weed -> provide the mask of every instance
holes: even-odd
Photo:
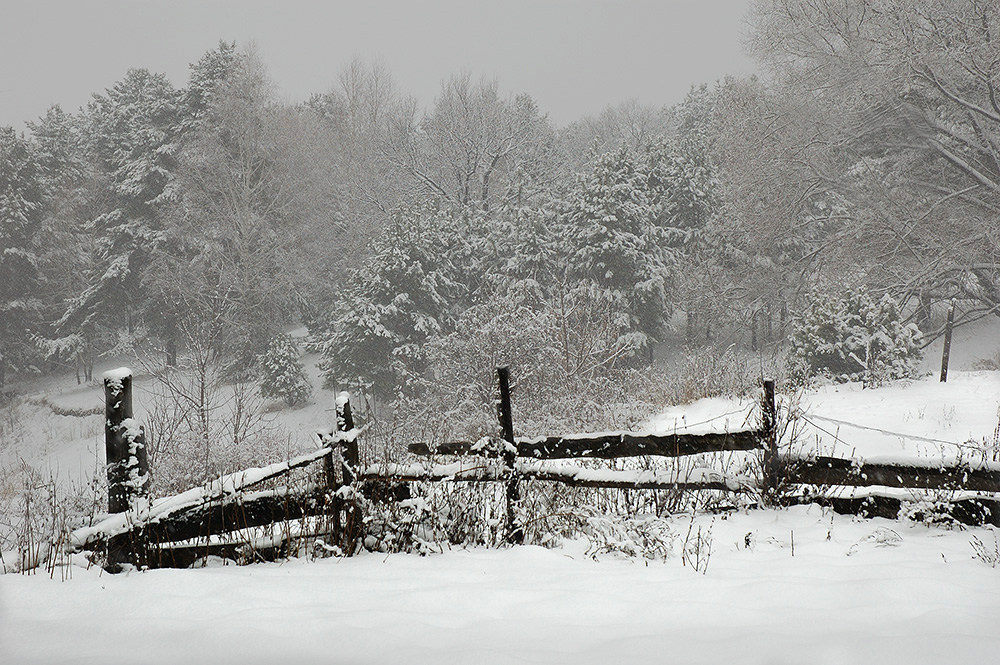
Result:
[[[711,556],[713,543],[712,532],[714,525],[714,518],[710,525],[704,532],[701,525],[697,525],[697,531],[694,530],[695,516],[692,512],[682,549],[682,562],[684,566],[690,566],[697,572],[706,574]]]
[[[993,535],[994,544],[991,548],[981,540],[978,536],[974,536],[970,542],[973,552],[973,558],[982,561],[994,569],[1000,566],[1000,543],[997,534],[994,530]]]

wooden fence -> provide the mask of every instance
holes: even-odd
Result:
[[[732,432],[697,434],[592,433],[566,436],[515,437],[510,402],[509,370],[498,367],[500,437],[437,444],[413,443],[408,450],[415,457],[447,457],[447,462],[359,465],[358,434],[346,392],[337,397],[337,424],[329,431],[316,434],[318,449],[288,461],[234,473],[175,496],[148,502],[148,473],[142,427],[132,419],[131,373],[124,369],[105,374],[107,424],[106,441],[110,517],[93,526],[75,531],[69,540],[74,549],[102,549],[112,567],[122,561],[150,567],[187,565],[207,553],[234,556],[238,549],[266,559],[281,553],[294,538],[322,537],[327,548],[349,555],[358,548],[362,520],[359,493],[409,482],[500,482],[505,484],[507,541],[520,544],[525,536],[516,511],[525,479],[555,482],[578,487],[641,490],[704,490],[757,493],[767,502],[804,500],[821,502],[843,511],[894,516],[899,512],[900,499],[873,492],[841,499],[823,492],[788,492],[789,488],[846,486],[1000,493],[1000,470],[990,466],[919,464],[915,462],[866,463],[830,457],[800,457],[779,454],[774,381],[763,381],[759,427]],[[735,451],[759,451],[763,462],[761,479],[729,475],[707,468],[687,471],[598,469],[573,462],[586,459],[608,460],[649,456],[670,458]],[[1000,504],[992,498],[959,497],[959,514],[971,521],[1000,523]],[[292,487],[252,490],[265,483],[317,462],[323,463],[322,481]],[[254,542],[247,529],[314,517],[305,532],[286,530],[280,538]],[[231,542],[212,542],[213,536],[243,532]]]

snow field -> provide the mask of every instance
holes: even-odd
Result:
[[[878,519],[861,521],[810,506],[695,518],[695,528],[711,529],[712,552],[705,576],[683,565],[678,552],[688,527],[688,517],[674,517],[675,556],[661,563],[606,556],[595,562],[584,554],[588,543],[577,541],[553,550],[530,546],[505,549],[454,550],[430,556],[364,554],[351,559],[301,560],[245,567],[219,566],[190,570],[159,570],[111,576],[94,567],[57,571],[53,581],[43,576],[0,575],[0,649],[9,663],[262,663],[588,663],[639,662],[783,664],[898,663],[993,663],[1000,646],[1000,571],[973,557],[972,536],[992,546],[997,531],[983,528],[955,531]]]

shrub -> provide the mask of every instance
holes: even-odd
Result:
[[[848,290],[843,296],[814,292],[808,298],[804,310],[792,319],[791,346],[793,359],[807,376],[827,374],[838,380],[860,380],[870,387],[890,380],[912,376],[921,353],[917,345],[919,333],[915,325],[903,323],[899,305],[887,294],[877,301],[866,289]]]
[[[311,386],[299,357],[299,351],[293,339],[287,335],[279,335],[272,339],[266,351],[260,358],[262,376],[260,384],[261,394],[267,398],[283,399],[289,407],[304,402],[311,394]]]

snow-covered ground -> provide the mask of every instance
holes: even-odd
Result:
[[[1000,571],[973,557],[972,540],[975,536],[993,549],[995,532],[989,529],[954,531],[878,519],[861,521],[812,507],[698,518],[704,534],[711,530],[712,551],[706,575],[683,565],[678,555],[660,563],[608,557],[596,562],[585,555],[582,541],[551,550],[534,547],[458,550],[430,556],[363,554],[354,558],[109,575],[96,568],[72,567],[68,582],[41,576],[0,576],[0,661],[7,663],[365,663],[595,663],[896,664],[995,664],[1000,646]],[[680,540],[687,531],[687,518],[677,517],[674,526]]]
[[[795,394],[778,396],[779,408],[791,410],[799,420],[795,432],[787,430],[785,440],[795,452],[854,458],[927,458],[950,461],[961,455],[963,459],[976,459],[976,452],[991,442],[1000,419],[1000,371],[952,371],[946,384],[933,375],[867,390],[859,383],[828,385]],[[645,428],[657,432],[700,433],[714,431],[724,432],[756,426],[760,416],[756,400],[717,397],[669,408],[646,424]]]
[[[782,664],[807,663],[993,664],[1000,661],[1000,548],[997,528],[954,528],[836,515],[815,505],[779,510],[749,510],[726,515],[672,516],[673,555],[662,562],[589,555],[587,541],[566,542],[562,547],[454,550],[431,556],[362,554],[350,559],[293,560],[284,563],[106,574],[77,555],[73,564],[48,575],[0,575],[0,663],[361,663],[593,663],[642,662]],[[1000,413],[1000,372],[970,369],[996,352],[995,329],[957,341],[949,382],[941,385],[934,376],[868,391],[856,385],[831,386],[779,399],[805,414],[795,445],[800,451],[868,458],[974,459],[993,444]],[[85,479],[98,461],[102,400],[101,389],[53,379],[32,396],[20,434],[0,445],[0,460],[47,464],[59,477]],[[754,424],[754,402],[715,398],[664,411],[646,427],[661,431],[735,429]],[[331,405],[321,400],[307,408],[278,412],[281,422],[298,437],[329,423]],[[681,557],[685,537],[695,538],[700,527],[707,571],[695,572]]]

